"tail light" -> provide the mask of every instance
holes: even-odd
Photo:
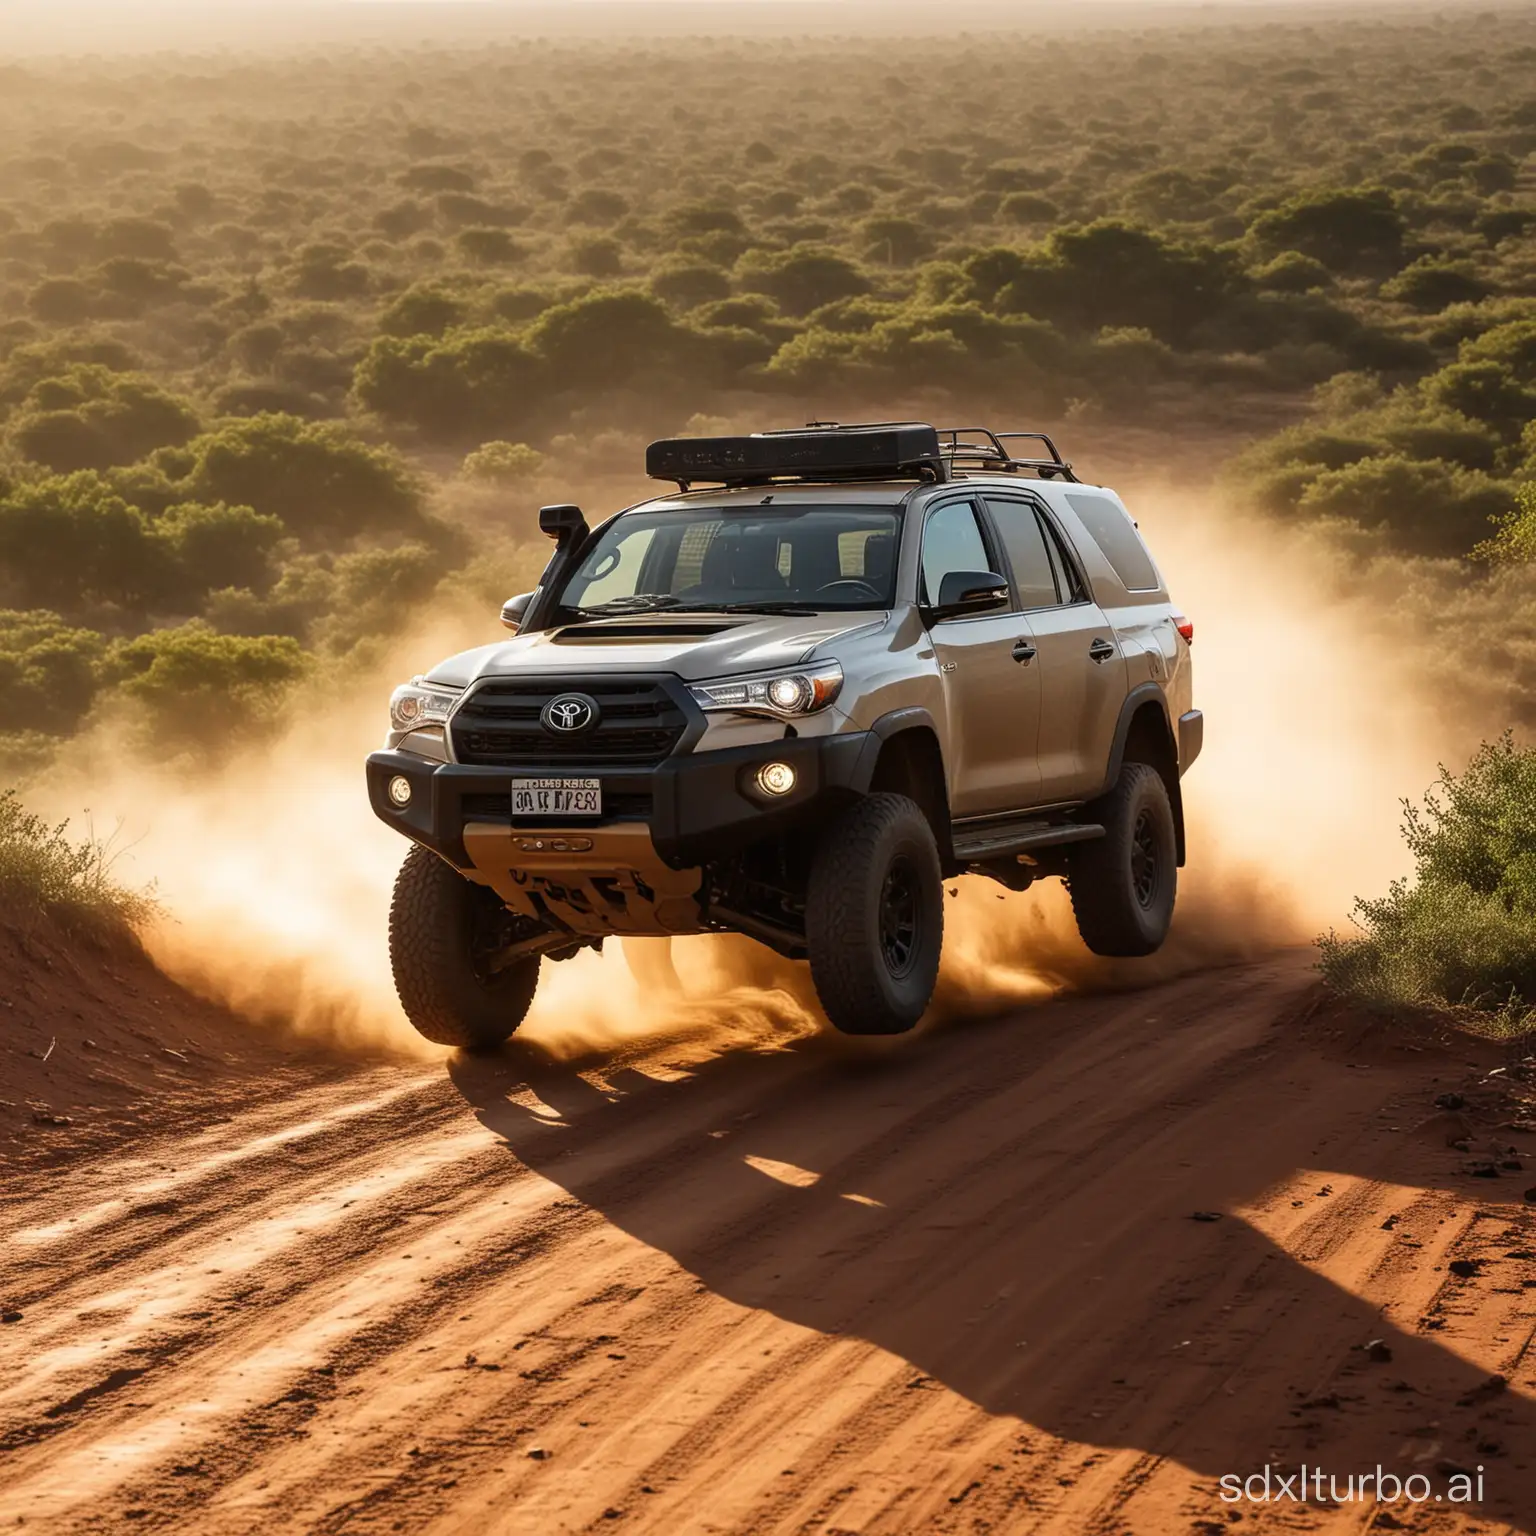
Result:
[[[1176,629],[1186,642],[1192,644],[1194,633],[1194,626],[1191,620],[1182,614],[1176,612],[1172,617]]]

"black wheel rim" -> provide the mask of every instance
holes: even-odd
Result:
[[[922,909],[922,897],[916,869],[911,860],[902,854],[893,861],[886,874],[882,887],[879,912],[879,936],[882,955],[888,972],[894,977],[903,977],[916,965]]]
[[[1133,890],[1139,905],[1145,910],[1152,905],[1157,893],[1160,881],[1160,860],[1154,821],[1150,812],[1144,809],[1137,817],[1133,831],[1131,857],[1131,873]]]

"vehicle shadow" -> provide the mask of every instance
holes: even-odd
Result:
[[[1506,1389],[1447,1345],[1475,1286],[1509,1293],[1508,1359],[1528,1343],[1530,1213],[1519,1177],[1472,1185],[1442,1137],[1411,1132],[1432,1110],[1425,1056],[1387,1048],[1358,1063],[1333,1036],[1275,1016],[1274,996],[1241,970],[1126,997],[1073,999],[912,1041],[909,1049],[861,1061],[807,1040],[770,1055],[720,1055],[668,1081],[628,1067],[604,1076],[532,1061],[520,1050],[450,1063],[451,1081],[515,1157],[730,1299],[829,1335],[860,1338],[912,1364],[917,1385],[942,1384],[981,1408],[1068,1440],[1170,1458],[1209,1480],[1307,1461],[1343,1476],[1383,1467],[1445,1479],[1458,1469],[1487,1468],[1481,1515],[1536,1532],[1536,1405],[1526,1396],[1535,1350]],[[1479,1203],[1480,1272],[1461,1280],[1436,1246],[1438,1217],[1414,1209],[1421,1191],[1438,1188]],[[1417,1265],[1413,1309],[1384,1315],[1387,1279]],[[1409,1093],[1399,1133],[1387,1134],[1375,1107]],[[1339,1265],[1364,1278],[1358,1295],[1321,1272]],[[1301,1169],[1318,1175],[1277,1200],[1272,1193]],[[532,1090],[543,1113],[511,1100]]]

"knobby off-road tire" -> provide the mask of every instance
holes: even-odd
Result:
[[[1069,857],[1069,890],[1078,929],[1089,949],[1102,956],[1145,956],[1157,950],[1166,938],[1172,919],[1177,887],[1177,851],[1175,825],[1167,788],[1160,774],[1148,764],[1127,763],[1114,789],[1088,808],[1084,815],[1105,825],[1105,838],[1075,845]]]
[[[438,1044],[473,1051],[493,1050],[513,1034],[528,1013],[537,985],[541,960],[536,954],[493,972],[485,963],[483,936],[493,926],[500,904],[492,892],[467,880],[437,855],[418,845],[410,849],[396,879],[389,920],[389,950],[396,991],[407,1018],[420,1034]]]
[[[868,796],[833,825],[813,858],[807,890],[806,928],[811,973],[822,1005],[834,1027],[856,1035],[891,1035],[912,1029],[926,1009],[937,978],[943,931],[941,867],[932,831],[920,808],[905,796],[882,793]]]

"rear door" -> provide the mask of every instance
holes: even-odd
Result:
[[[1038,673],[1041,698],[1037,749],[1042,803],[1080,799],[1099,793],[1127,687],[1126,664],[1114,631],[1102,609],[1092,600],[1086,581],[1046,510],[1030,497],[987,492],[986,502],[1009,558],[1015,588],[1036,652],[1029,667]]]
[[[947,712],[947,750],[952,815],[959,817],[1020,809],[1038,802],[1040,777],[1035,755],[1041,705],[1040,670],[1027,664],[1028,631],[1015,612],[1000,611],[933,622],[929,632],[939,668]],[[927,508],[922,536],[918,600],[926,608],[937,599],[944,574],[954,571],[1006,571],[971,498],[946,499]]]

